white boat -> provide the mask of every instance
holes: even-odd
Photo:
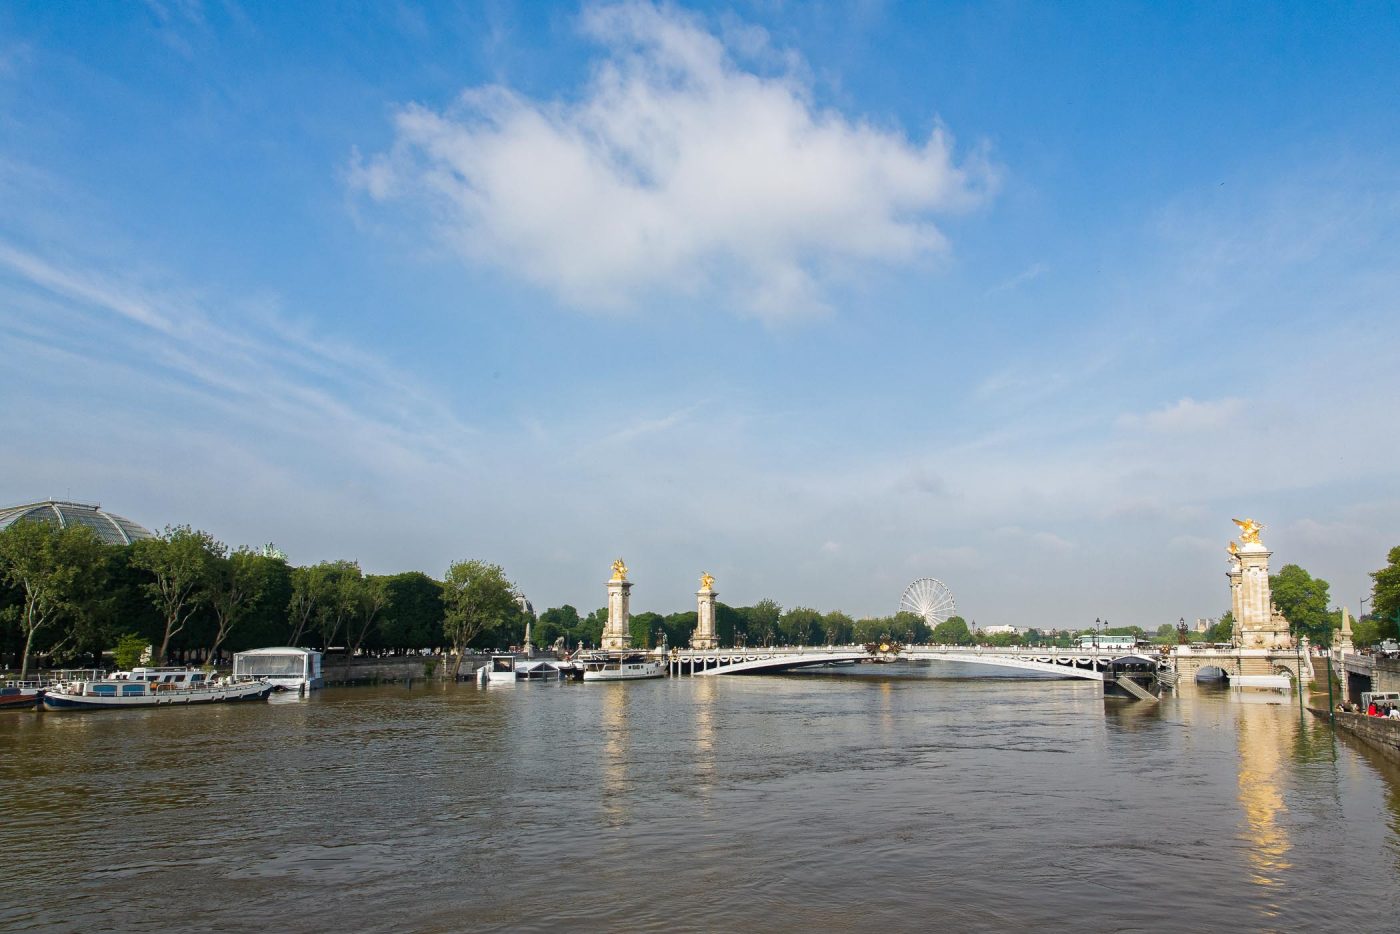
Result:
[[[552,658],[533,658],[512,654],[492,656],[490,662],[478,670],[477,678],[481,684],[522,681],[547,681],[570,680],[577,677],[577,671],[572,663]]]
[[[41,699],[46,710],[67,710],[150,707],[258,700],[265,700],[274,687],[265,681],[222,679],[198,669],[166,667],[161,668],[140,667],[101,678],[69,681],[49,687]]]
[[[235,679],[258,679],[265,680],[279,690],[304,692],[320,688],[324,685],[322,666],[323,652],[293,647],[269,647],[235,653],[232,673]]]
[[[651,659],[644,651],[611,651],[587,654],[575,660],[575,664],[582,667],[584,681],[612,681],[662,678],[666,673],[663,659]]]

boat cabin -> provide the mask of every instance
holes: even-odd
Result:
[[[203,684],[214,676],[211,672],[183,667],[137,667],[127,671],[117,671],[107,680],[120,681],[137,681],[161,685],[174,685],[180,687],[189,687]]]
[[[323,652],[294,647],[268,647],[236,653],[234,657],[233,673],[234,679],[257,679],[266,681],[279,690],[296,691],[314,690],[324,685],[322,666]]]

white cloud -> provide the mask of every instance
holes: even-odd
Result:
[[[1125,414],[1118,419],[1120,427],[1162,433],[1190,433],[1216,430],[1228,426],[1243,407],[1243,401],[1237,398],[1200,402],[1186,396],[1173,404],[1151,412],[1140,414]]]
[[[745,70],[696,16],[634,2],[588,8],[581,19],[585,32],[608,49],[578,98],[535,102],[502,85],[468,89],[449,110],[410,104],[397,114],[397,141],[390,152],[353,161],[350,183],[380,202],[406,198],[428,202],[448,243],[472,260],[500,267],[554,292],[568,305],[624,309],[663,291],[716,298],[769,320],[822,308],[830,271],[861,264],[909,262],[947,250],[947,240],[932,218],[978,204],[994,184],[994,172],[979,155],[957,162],[949,136],[938,126],[922,142],[816,105],[799,66],[773,76]],[[744,30],[746,51],[767,42],[760,30]]]

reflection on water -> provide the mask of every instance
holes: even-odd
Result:
[[[1255,705],[1237,704],[1237,722],[1239,742],[1239,765],[1238,778],[1239,800],[1244,813],[1244,823],[1241,833],[1246,846],[1254,884],[1277,887],[1292,864],[1287,859],[1291,846],[1284,819],[1287,808],[1284,798],[1282,756],[1292,743],[1292,715],[1280,716],[1277,711]]]
[[[695,733],[695,791],[706,801],[710,800],[716,772],[715,723],[715,710],[718,679],[714,677],[702,677],[695,680],[693,695],[693,718]]]
[[[292,704],[101,714],[8,714],[0,718],[0,811],[12,853],[38,856],[7,877],[0,929],[156,929],[168,914],[197,918],[208,929],[314,931],[622,929],[629,930],[961,930],[1388,930],[1400,909],[1400,804],[1396,768],[1287,706],[1244,704],[1231,694],[1168,695],[1159,706],[1104,699],[1095,683],[988,676],[962,681],[958,667],[887,665],[786,677],[686,678],[627,683],[331,689]],[[113,834],[139,827],[142,847],[112,848]]]
[[[628,781],[627,760],[629,731],[626,719],[627,701],[627,685],[623,683],[604,683],[588,686],[600,692],[601,717],[599,725],[603,742],[602,758],[603,776],[601,791],[603,807],[610,826],[623,824],[628,818]]]

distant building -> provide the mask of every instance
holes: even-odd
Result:
[[[0,508],[0,531],[19,521],[40,521],[63,528],[82,526],[92,529],[102,542],[114,545],[129,545],[134,541],[156,537],[150,530],[124,517],[107,512],[99,506],[52,500]]]
[[[1203,633],[1207,631],[1212,624],[1212,621],[1206,618],[1197,618],[1195,625],[1195,631],[1199,633]]]
[[[991,625],[979,629],[978,632],[989,635],[1002,634],[1010,634],[1019,635],[1024,631],[1018,627],[1010,625]]]

